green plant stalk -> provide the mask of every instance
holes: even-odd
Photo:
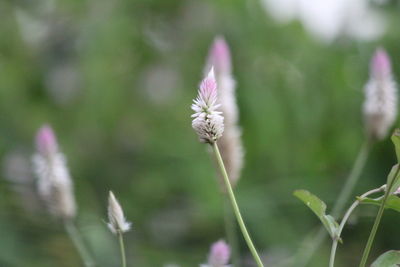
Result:
[[[81,236],[73,221],[69,219],[65,219],[67,220],[64,220],[64,226],[69,236],[77,250],[83,262],[86,267],[91,267],[96,266],[96,265],[89,252],[85,245]]]
[[[352,168],[349,174],[336,202],[333,207],[332,212],[332,217],[337,218],[341,212],[343,212],[345,205],[352,193],[356,184],[359,179],[367,161],[372,141],[369,137],[366,137],[362,145]],[[318,231],[314,238],[304,243],[302,251],[298,252],[293,261],[298,267],[303,267],[307,266],[312,257],[317,250],[328,235],[324,227],[322,225]]]
[[[233,266],[240,266],[239,261],[240,255],[238,247],[238,240],[236,232],[235,217],[230,203],[229,196],[226,194],[223,195],[224,199],[224,217],[225,229],[228,242],[231,248],[231,255]]]
[[[222,173],[227,190],[228,195],[230,199],[231,204],[238,223],[244,238],[254,259],[256,262],[258,267],[264,267],[264,266],[251,239],[241,215],[240,210],[237,204],[233,190],[230,183],[229,178],[224,165],[218,146],[215,141],[212,145],[217,159],[218,164]]]
[[[360,177],[367,160],[371,145],[371,139],[367,137],[361,147],[358,155],[351,171],[343,186],[338,198],[332,210],[332,215],[335,219],[342,213],[347,202],[351,196],[352,192]]]
[[[123,233],[120,231],[118,231],[118,236],[120,249],[121,255],[121,265],[122,267],[126,267],[127,266],[126,261],[125,249],[123,237]]]
[[[390,183],[386,188],[385,194],[377,215],[375,219],[375,221],[370,233],[366,246],[364,250],[362,258],[359,266],[361,267],[365,267],[366,263],[367,263],[368,257],[378,229],[384,210],[387,199],[389,196],[392,187],[399,173],[400,169],[400,165],[399,165],[394,176],[394,177]]]
[[[384,186],[382,186],[382,187],[371,190],[365,193],[358,198],[360,199],[355,200],[348,210],[346,212],[342,220],[338,229],[335,237],[333,240],[330,257],[329,267],[334,267],[334,263],[338,242],[340,239],[342,231],[348,219],[356,207],[360,204],[362,199],[372,194],[380,192],[384,190]]]

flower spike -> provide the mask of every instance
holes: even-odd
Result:
[[[213,67],[201,83],[198,95],[191,107],[195,112],[192,116],[194,118],[192,122],[192,126],[198,135],[201,142],[213,144],[215,141],[221,137],[224,130],[224,119],[221,112],[217,110],[220,106],[217,102],[217,83],[215,79]]]

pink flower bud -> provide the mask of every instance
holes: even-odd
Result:
[[[371,75],[376,78],[378,79],[382,79],[383,78],[391,75],[391,64],[390,59],[386,51],[382,48],[377,48],[371,61]]]
[[[229,47],[226,42],[224,38],[220,36],[217,36],[214,40],[214,41],[211,47],[208,58],[208,64],[209,66],[213,65],[215,67],[215,71],[218,73],[230,73],[231,71],[231,56]]]
[[[200,85],[200,95],[205,101],[210,100],[215,98],[216,100],[217,94],[217,83],[215,79],[214,70],[212,67],[210,71],[208,74],[202,81]]]
[[[221,240],[220,240],[212,244],[209,256],[208,263],[211,266],[224,266],[228,264],[230,256],[230,250],[229,246],[225,241]]]
[[[48,155],[57,152],[58,148],[56,138],[54,133],[52,129],[49,125],[43,125],[38,131],[36,137],[36,144],[38,152],[44,155]]]

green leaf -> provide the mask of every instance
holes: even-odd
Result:
[[[383,254],[376,259],[371,266],[372,267],[398,267],[400,264],[400,251],[392,250],[390,251],[388,251]]]
[[[400,181],[399,176],[400,178],[400,172],[398,172],[399,164],[397,164],[393,166],[387,178],[387,186],[391,184],[392,184],[389,194],[390,194],[397,190],[397,189],[400,185]],[[397,172],[397,177],[396,175]]]
[[[400,212],[400,199],[398,196],[394,195],[389,195],[385,205],[385,209],[390,209]],[[362,198],[364,199],[358,198],[362,204],[370,204],[379,206],[381,205],[383,200],[383,195],[382,197],[376,198],[375,199],[369,198]]]
[[[337,230],[339,226],[338,224],[332,216],[326,214],[326,204],[316,196],[312,194],[308,191],[306,190],[296,190],[293,194],[308,206],[321,221],[324,226],[327,230],[332,238],[336,237]]]
[[[394,132],[391,137],[391,139],[395,147],[396,154],[398,163],[400,163],[400,130],[398,127]]]

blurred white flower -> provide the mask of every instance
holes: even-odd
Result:
[[[390,59],[385,50],[378,48],[375,53],[371,61],[370,79],[369,80],[365,87],[365,101],[363,106],[363,110],[367,134],[371,137],[380,140],[386,137],[389,130],[395,121],[397,116],[397,88],[392,76]]]
[[[378,38],[384,33],[386,25],[383,15],[372,7],[370,1],[360,0],[320,0],[316,1],[304,0],[261,0],[261,2],[267,12],[277,21],[281,23],[287,23],[295,19],[300,20],[307,31],[323,41],[330,42],[341,35],[348,36],[358,40],[373,40]]]
[[[46,203],[50,211],[55,216],[65,219],[75,217],[76,213],[76,207],[72,185],[72,181],[67,167],[65,158],[63,154],[59,152],[57,142],[53,130],[47,125],[39,129],[36,139],[37,152],[33,157],[33,161],[34,171],[37,177],[38,192],[41,197]]]

